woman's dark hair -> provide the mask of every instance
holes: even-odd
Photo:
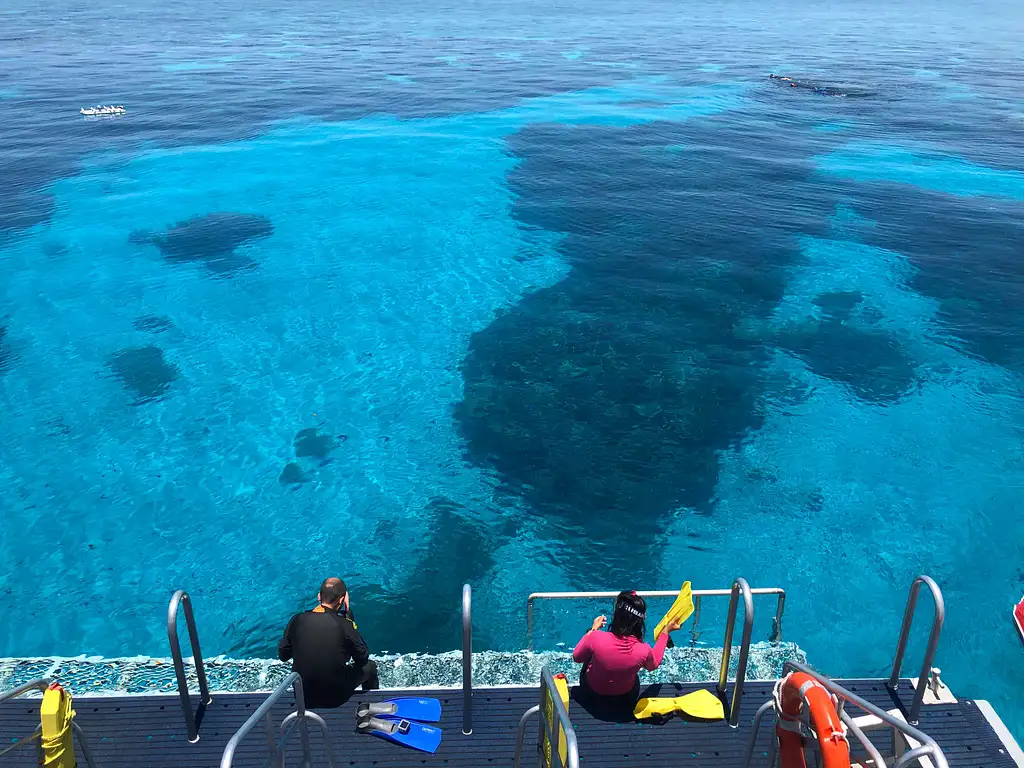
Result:
[[[610,631],[618,637],[632,636],[643,642],[645,630],[646,606],[645,600],[633,591],[622,591],[617,597],[614,609]]]

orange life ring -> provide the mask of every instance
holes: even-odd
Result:
[[[792,672],[777,684],[775,695],[777,721],[776,728],[782,768],[806,768],[802,737],[800,731],[800,716],[806,704],[820,748],[824,768],[850,768],[850,750],[845,732],[829,691],[810,675],[800,672]]]

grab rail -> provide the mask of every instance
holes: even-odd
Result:
[[[527,648],[533,651],[534,601],[539,600],[590,599],[609,599],[617,597],[618,592],[608,591],[598,592],[532,592],[527,599]],[[782,638],[782,619],[785,607],[786,593],[784,589],[779,587],[761,588],[748,588],[752,595],[777,595],[777,605],[769,641],[775,643],[780,642]],[[728,597],[732,595],[732,589],[692,590],[694,602],[694,619],[691,631],[692,642],[696,642],[701,611],[701,598],[706,597]],[[656,597],[676,597],[679,590],[660,590],[658,591],[637,591],[638,595],[645,598]]]
[[[884,758],[853,718],[846,713],[841,704],[838,708],[841,720],[859,741],[876,767],[889,765]],[[769,700],[758,709],[755,715],[747,745],[744,760],[742,764],[743,768],[749,768],[753,755],[762,719],[766,713],[771,712],[774,718],[775,700]],[[773,737],[770,742],[765,765],[773,768],[777,764],[775,759],[778,746],[777,738]]]
[[[17,698],[27,693],[35,691],[46,691],[54,681],[49,678],[38,678],[6,692],[0,693],[0,703]],[[43,766],[45,757],[42,745],[42,725],[33,732],[33,733],[16,741],[0,751],[0,758],[17,748],[34,741],[36,742],[37,763]],[[72,718],[71,727],[73,732],[77,737],[79,746],[89,768],[99,768],[94,759],[86,737],[79,725]]]
[[[909,723],[897,718],[846,689],[830,679],[818,673],[805,664],[790,660],[785,663],[783,669],[783,677],[791,671],[802,672],[812,677],[830,692],[840,699],[840,707],[844,701],[850,703],[869,713],[888,725],[894,730],[902,732],[920,744],[904,754],[895,761],[892,768],[902,768],[913,761],[927,756],[932,760],[935,768],[950,768],[941,749],[933,739]],[[752,740],[757,734],[752,734]]]
[[[177,683],[179,697],[186,725],[189,743],[194,743],[199,740],[198,729],[207,705],[212,702],[209,689],[189,594],[183,590],[176,590],[169,603],[167,625],[168,636]],[[194,713],[192,709],[187,680],[177,630],[177,620],[178,608],[183,605],[200,691],[200,703]]]
[[[926,687],[926,682],[933,663],[945,617],[944,600],[941,591],[935,581],[927,575],[921,575],[916,578],[912,584],[906,606],[891,675],[886,686],[895,693],[898,689],[899,678],[919,595],[921,584],[925,584],[930,590],[934,604],[934,616],[921,671],[908,717],[910,723],[916,726]]]
[[[555,685],[552,673],[546,665],[541,671],[540,694],[540,703],[527,710],[521,718],[518,728],[514,764],[514,768],[520,768],[526,725],[531,716],[542,712],[545,696],[549,697],[554,708],[559,728],[553,731],[546,717],[541,716],[540,737],[546,736],[548,743],[551,747],[552,762],[540,764],[560,768],[579,768],[579,758],[577,736],[569,718],[568,712]],[[566,759],[563,763],[560,752],[560,732],[565,735],[566,751]],[[553,761],[557,754],[557,764]]]
[[[237,748],[246,735],[264,718],[271,755],[268,765],[277,766],[283,765],[284,749],[295,728],[299,728],[302,753],[300,768],[311,768],[312,764],[311,746],[307,720],[311,720],[319,726],[324,739],[328,768],[333,768],[334,764],[328,729],[323,719],[315,713],[306,711],[301,680],[297,673],[293,672],[288,675],[235,733],[228,741],[219,764],[221,768],[231,768]],[[275,741],[274,730],[271,719],[271,711],[275,703],[288,691],[290,686],[295,696],[296,711],[288,715],[282,722],[280,739]]]
[[[725,697],[735,620],[739,597],[742,595],[744,603],[744,624],[736,677],[728,721],[730,727],[737,727],[749,653],[754,614],[752,590],[744,578],[737,578],[732,586],[723,648],[723,653],[717,690],[720,697]]]
[[[463,696],[463,734],[468,735],[472,734],[472,619],[471,614],[472,592],[470,584],[464,584],[462,594],[462,674]]]

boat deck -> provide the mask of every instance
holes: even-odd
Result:
[[[203,717],[198,744],[187,742],[177,695],[74,698],[77,719],[89,740],[98,768],[212,768],[218,765],[226,742],[267,696],[263,694],[216,694]],[[336,766],[467,766],[512,766],[518,721],[527,709],[539,702],[538,687],[477,689],[474,693],[473,735],[462,735],[462,694],[458,690],[415,691],[415,695],[432,695],[442,700],[444,740],[433,757],[354,731],[356,701],[373,701],[412,693],[398,690],[358,693],[349,703],[335,710],[319,711],[328,724]],[[680,768],[739,768],[742,764],[755,710],[770,698],[772,682],[747,682],[738,730],[721,723],[691,722],[675,719],[661,726],[597,721],[574,700],[568,712],[577,733],[582,767],[654,766]],[[979,707],[973,701],[961,700],[957,704],[924,706],[919,728],[939,742],[952,768],[1013,768],[1016,763]],[[38,727],[38,699],[23,699],[0,703],[0,744],[9,744]],[[843,682],[853,692],[886,710],[903,705],[878,679]],[[262,766],[268,755],[264,728],[257,727],[240,747],[234,766]],[[677,696],[703,687],[713,690],[713,684],[651,685],[643,695]],[[4,765],[13,768],[35,768],[35,748],[24,747],[4,757]],[[537,718],[528,725],[523,765],[536,765]],[[311,726],[315,765],[326,765],[317,727]],[[755,754],[765,755],[773,729],[762,725]],[[870,734],[880,749],[889,748],[887,730]],[[285,763],[295,765],[298,739],[293,737]],[[274,714],[276,725],[290,710],[291,703],[284,701]],[[899,691],[909,700],[909,681]]]

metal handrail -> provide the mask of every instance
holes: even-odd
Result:
[[[897,691],[901,669],[914,617],[921,584],[925,584],[930,590],[934,604],[934,616],[922,667],[908,717],[909,722],[916,726],[926,687],[926,682],[933,663],[945,617],[944,600],[941,591],[935,581],[927,575],[920,575],[912,583],[904,615],[891,675],[886,686],[893,692]]]
[[[328,731],[327,725],[323,718],[316,713],[306,710],[304,714],[304,718],[311,720],[321,727],[321,733],[325,734],[324,745],[329,768],[333,768],[334,762],[333,751],[330,740],[326,735]],[[297,723],[300,714],[296,711],[286,716],[282,723],[280,728],[282,752],[279,756],[279,763],[283,763],[283,746],[294,729],[293,722]],[[308,741],[308,729],[303,737]],[[274,747],[274,755],[278,754]]]
[[[471,585],[464,584],[462,594],[462,675],[463,697],[463,734],[468,735],[472,734],[472,618],[471,614],[472,594]]]
[[[517,731],[517,737],[514,758],[514,768],[519,768],[520,764],[525,733],[527,723],[530,717],[540,712],[540,705],[534,705],[525,712],[520,719]]]
[[[271,751],[270,765],[279,766],[283,764],[284,749],[295,728],[299,728],[302,753],[300,768],[311,768],[312,762],[311,747],[307,720],[311,720],[320,726],[325,745],[328,768],[334,768],[333,755],[329,741],[329,732],[323,719],[314,713],[306,711],[301,680],[297,673],[293,672],[288,675],[235,733],[229,740],[224,750],[220,763],[220,768],[231,768],[237,748],[246,735],[264,718],[266,726],[269,746]],[[295,695],[296,710],[283,720],[281,728],[281,738],[275,742],[274,731],[271,720],[271,710],[280,698],[287,693],[290,687]]]
[[[13,699],[30,692],[47,690],[54,681],[49,678],[38,678],[6,692],[0,693],[0,703]],[[43,765],[45,759],[41,742],[42,728],[41,725],[35,732],[15,742],[0,752],[1,757],[16,748],[38,739],[36,745],[37,761],[39,765]],[[89,768],[97,768],[97,764],[94,759],[86,737],[80,726],[73,720],[71,720],[71,727],[78,740],[78,744]]]
[[[893,768],[901,768],[914,760],[927,756],[932,760],[935,768],[949,768],[946,758],[936,742],[929,736],[916,728],[913,724],[899,719],[827,678],[818,673],[805,664],[791,660],[784,663],[783,676],[792,670],[808,674],[841,700],[853,704],[884,722],[894,729],[905,734],[920,744],[906,753],[894,763]]]
[[[579,758],[577,736],[569,718],[568,712],[555,685],[552,673],[546,665],[541,671],[540,695],[541,703],[527,710],[521,718],[518,728],[514,768],[519,768],[526,725],[532,715],[542,712],[545,695],[549,696],[554,708],[559,727],[553,731],[547,719],[541,715],[540,737],[547,736],[548,742],[551,746],[552,756],[558,755],[558,768],[579,768]],[[559,731],[565,736],[566,748],[566,762],[562,762],[559,752]]]
[[[177,590],[169,602],[167,624],[168,638],[177,681],[178,692],[187,730],[189,743],[196,743],[199,739],[198,730],[206,706],[213,702],[209,690],[195,622],[189,595],[183,590]],[[194,713],[192,709],[183,659],[177,632],[177,617],[178,607],[184,605],[185,617],[200,689],[200,703]]]
[[[762,719],[766,713],[770,711],[774,714],[774,700],[769,700],[760,706],[756,712],[754,717],[743,764],[744,768],[748,768],[753,757],[756,742]],[[773,739],[766,765],[774,767],[775,763],[774,758],[774,751],[775,744]]]
[[[877,748],[849,714],[844,711],[839,713],[841,720],[854,735],[866,750],[874,766],[885,766],[886,763]],[[895,748],[895,739],[894,741],[894,750]]]
[[[617,597],[618,592],[609,591],[597,592],[532,592],[527,599],[527,648],[533,651],[534,600],[581,599],[609,599]],[[748,588],[752,595],[777,595],[777,605],[769,640],[775,644],[782,640],[782,620],[786,598],[786,591],[781,587]],[[694,618],[691,632],[692,640],[696,643],[701,612],[701,598],[706,597],[730,597],[733,589],[708,589],[706,590],[691,590],[694,601]],[[679,590],[659,590],[657,591],[637,591],[638,595],[645,598],[677,597]]]
[[[840,711],[839,714],[842,721],[864,747],[876,767],[888,765],[879,751],[853,719],[846,712]],[[769,700],[758,709],[754,718],[743,763],[744,768],[749,768],[751,763],[762,719],[769,712],[775,717],[775,700]],[[772,738],[765,766],[775,766],[775,755],[778,745],[777,740]]]
[[[728,670],[731,654],[735,619],[739,598],[742,594],[744,604],[744,624],[736,677],[728,722],[731,727],[738,727],[739,712],[748,661],[754,615],[753,598],[752,591],[744,578],[737,578],[732,586],[723,648],[723,653],[717,690],[720,697],[725,696],[728,679]]]

